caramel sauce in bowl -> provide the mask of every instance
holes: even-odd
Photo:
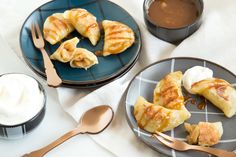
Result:
[[[192,34],[200,27],[201,23],[201,19],[203,11],[204,6],[203,4],[203,0],[144,0],[143,8],[144,16],[145,23],[148,29],[152,34],[161,39],[171,43],[178,43]]]

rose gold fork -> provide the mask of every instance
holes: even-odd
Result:
[[[169,136],[159,132],[156,132],[156,134],[153,134],[153,137],[158,139],[162,144],[166,145],[166,146],[179,151],[195,150],[204,152],[220,157],[236,157],[236,153],[230,152],[224,150],[218,149],[207,147],[200,146],[190,145],[186,143],[175,139]]]
[[[36,22],[36,33],[35,30],[34,22],[31,26],[31,33],[33,41],[34,44],[36,48],[37,48],[41,51],[43,58],[45,70],[46,75],[47,79],[47,84],[50,86],[54,87],[58,87],[62,82],[61,78],[58,75],[47,53],[44,48],[45,45],[43,37],[38,24]],[[37,31],[37,36],[36,34]]]

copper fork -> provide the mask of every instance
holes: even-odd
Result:
[[[157,134],[153,134],[153,137],[157,139],[163,144],[167,146],[178,151],[180,151],[195,150],[208,153],[219,157],[236,157],[236,153],[231,152],[219,149],[218,149],[207,147],[200,146],[190,145],[186,143],[173,138],[165,134],[158,132],[155,133]]]
[[[34,22],[31,26],[31,33],[33,41],[34,44],[36,48],[37,48],[41,51],[43,58],[45,70],[46,75],[47,79],[47,84],[52,87],[58,87],[62,82],[61,78],[58,75],[45,49],[44,48],[45,45],[43,37],[38,24],[36,22],[36,27],[34,25]],[[36,32],[35,33],[35,28],[36,28]],[[36,34],[37,32],[37,36]]]

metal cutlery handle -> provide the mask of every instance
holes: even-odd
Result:
[[[47,82],[49,86],[54,87],[58,87],[62,82],[61,78],[58,75],[54,67],[54,66],[51,61],[47,53],[44,48],[39,49],[41,50],[44,62],[45,71],[47,78]]]
[[[197,146],[191,145],[189,149],[200,151],[209,153],[210,154],[220,157],[236,157],[236,153],[223,150],[219,149],[212,148],[208,147]]]
[[[85,128],[81,127],[68,132],[59,138],[48,145],[40,149],[34,151],[30,153],[24,155],[21,157],[42,157],[48,152],[54,148],[61,144],[72,137],[79,134],[83,134],[84,133],[84,129]]]

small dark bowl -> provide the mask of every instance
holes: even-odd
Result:
[[[41,122],[43,119],[45,115],[46,105],[46,93],[43,87],[40,83],[39,81],[38,81],[34,78],[28,75],[25,75],[32,78],[37,81],[39,90],[43,93],[43,105],[41,109],[40,109],[36,115],[29,120],[25,122],[19,124],[13,125],[6,125],[0,124],[0,139],[18,139],[22,138],[27,134],[34,130]],[[8,74],[4,74],[0,75],[0,77],[4,75],[13,74],[19,74],[24,75],[26,74],[16,73],[6,73]]]
[[[148,10],[150,5],[153,1],[154,0],[144,0],[143,6],[144,20],[147,27],[150,32],[157,37],[163,40],[171,43],[176,44],[180,42],[192,34],[200,27],[201,23],[202,15],[204,7],[203,0],[193,0],[193,1],[196,5],[199,12],[199,15],[197,19],[192,23],[183,27],[177,28],[167,28],[159,26],[153,22],[150,18],[148,14]]]

